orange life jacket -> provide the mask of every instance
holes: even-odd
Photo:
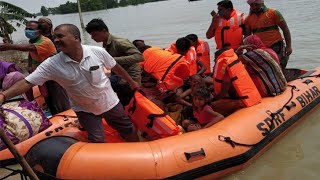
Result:
[[[196,49],[197,56],[200,61],[204,64],[207,69],[206,70],[204,73],[207,74],[211,73],[211,67],[210,63],[211,65],[210,58],[210,48],[208,42],[207,42],[203,40],[198,40],[199,45],[200,44]]]
[[[184,79],[188,78],[189,74],[189,64],[184,56],[177,60],[181,55],[172,53],[168,51],[162,49],[158,47],[151,47],[143,52],[144,59],[143,65],[143,69],[153,77],[158,80],[162,91],[173,90],[183,85]],[[170,66],[169,72],[167,71]],[[174,61],[178,60],[177,62]]]
[[[192,48],[191,46],[185,56],[187,61],[189,62],[190,70],[190,74],[189,74],[190,76],[197,73],[198,67],[196,62],[197,60],[197,54],[196,50],[192,45]],[[174,53],[178,53],[178,51],[176,47],[176,44],[174,43],[172,43],[170,47],[170,48],[166,49],[169,51]]]
[[[238,58],[233,49],[229,49],[221,54],[216,60],[216,64],[215,64],[213,77],[214,81],[214,90],[216,94],[219,94],[221,90],[225,73],[228,73],[232,84],[236,91],[238,95],[237,99],[241,99],[244,104],[249,107],[258,103],[261,101],[261,96],[254,83],[246,70],[244,66]]]
[[[130,103],[125,108],[128,115],[131,119],[135,126],[141,131],[143,135],[147,135],[144,137],[151,140],[162,138],[179,134],[181,131],[175,122],[170,116],[165,114],[163,110],[161,109],[148,99],[139,92],[135,92],[134,96]]]
[[[242,13],[237,13],[235,9],[233,9],[230,19],[227,20],[224,18],[219,17],[216,28],[215,33],[215,41],[217,45],[217,49],[220,49],[224,47],[227,47],[231,48],[236,49],[242,44],[243,35],[243,31],[241,27],[242,24],[243,26],[244,20],[244,14]]]

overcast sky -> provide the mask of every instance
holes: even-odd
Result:
[[[41,6],[50,7],[56,7],[60,5],[60,4],[64,4],[68,1],[72,2],[76,2],[78,0],[1,0],[7,2],[22,8],[26,10],[31,13],[35,13],[40,12]]]

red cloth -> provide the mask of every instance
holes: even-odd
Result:
[[[275,60],[278,64],[280,64],[280,60],[279,60],[278,56],[274,50],[270,48],[267,48],[260,38],[256,35],[251,35],[247,37],[246,37],[243,42],[245,46],[246,45],[254,45],[257,47],[254,49],[261,49],[269,53]]]

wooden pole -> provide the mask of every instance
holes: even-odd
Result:
[[[81,4],[80,0],[77,0],[78,8],[79,15],[80,19],[81,28],[84,29],[85,28],[84,25],[82,15],[81,8]]]
[[[22,167],[23,169],[27,174],[30,178],[32,180],[39,180],[39,179],[34,172],[25,159],[18,151],[15,147],[11,140],[7,137],[3,129],[1,127],[0,129],[0,138],[8,148]]]

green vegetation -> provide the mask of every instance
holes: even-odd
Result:
[[[35,15],[30,13],[25,10],[21,8],[6,2],[0,1],[0,36],[10,42],[12,42],[11,37],[10,35],[15,31],[16,31],[15,27],[12,25],[14,24],[18,27],[22,26],[20,25],[25,25],[27,21],[25,18],[27,17],[31,18],[36,16]]]
[[[115,0],[79,0],[81,3],[81,8],[83,12],[92,11],[115,8],[120,7],[122,7],[130,5],[135,5],[147,3],[152,2],[163,1],[165,0],[119,0],[121,1]],[[57,7],[53,8],[47,8],[43,7],[48,11],[49,14],[61,14],[76,13],[78,12],[77,3],[75,3],[68,1],[68,2]],[[42,6],[41,8],[41,14],[42,12]]]
[[[41,14],[44,16],[48,16],[49,12],[47,8],[43,6],[41,6]]]

